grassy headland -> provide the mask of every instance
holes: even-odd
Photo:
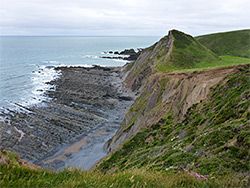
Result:
[[[244,64],[250,63],[250,30],[238,31],[231,32],[227,33],[222,33],[202,36],[194,38],[191,36],[175,30],[173,29],[172,34],[174,38],[172,52],[167,58],[163,56],[162,57],[158,56],[159,61],[155,66],[158,71],[176,71],[187,70],[191,71],[202,70],[212,68]],[[223,52],[226,51],[226,53]]]
[[[173,37],[173,41],[172,50],[170,54],[166,57],[165,54],[162,57],[158,56],[157,59],[158,61],[155,67],[158,71],[162,71],[186,69],[193,68],[197,66],[201,63],[207,63],[217,61],[219,60],[219,57],[195,40],[192,36],[188,35],[176,30],[172,30],[171,33]]]

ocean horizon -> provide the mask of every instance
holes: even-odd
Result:
[[[98,58],[106,51],[121,51],[125,49],[135,48],[133,49],[148,47],[155,43],[161,37],[153,36],[0,36],[0,108],[19,108],[16,104],[20,104],[26,106],[38,104],[43,100],[48,100],[43,97],[43,92],[48,89],[54,89],[49,87],[46,83],[56,78],[59,74],[52,68],[59,66],[84,66],[88,67],[93,65],[108,66],[122,66],[127,62],[123,60]]]

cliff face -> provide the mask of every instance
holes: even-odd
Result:
[[[214,86],[226,76],[234,71],[233,69],[219,69],[215,71],[191,72],[171,74],[171,72],[159,72],[159,69],[164,69],[167,67],[173,68],[177,70],[193,67],[201,62],[208,61],[213,61],[217,59],[217,56],[200,44],[192,37],[176,30],[171,30],[168,35],[164,37],[158,42],[148,48],[144,49],[139,57],[134,63],[128,64],[124,67],[122,74],[128,87],[138,94],[138,98],[128,112],[122,125],[114,137],[105,144],[107,152],[117,148],[121,144],[139,131],[149,126],[163,118],[170,113],[173,113],[176,121],[182,120],[188,108],[206,97],[209,92],[210,87]]]
[[[149,76],[156,72],[155,67],[157,63],[156,59],[160,56],[164,58],[167,58],[172,50],[173,42],[173,37],[169,31],[169,35],[164,37],[158,42],[156,43],[152,46],[143,50],[141,54],[135,62],[126,65],[122,73],[123,77],[125,77],[125,81],[128,87],[132,89],[132,91],[138,92],[140,89],[145,83],[145,82]]]
[[[203,62],[207,65],[217,59],[217,56],[189,36],[177,31],[170,31],[169,35],[151,47],[143,51],[138,60],[131,64],[124,67],[123,73],[127,86],[137,93],[137,98],[129,110],[122,125],[114,136],[105,145],[109,155],[98,164],[98,168],[105,172],[117,169],[139,168],[143,166],[149,169],[165,170],[174,169],[183,170],[183,168],[199,172],[203,174],[214,173],[224,175],[230,171],[240,176],[249,177],[249,172],[250,125],[250,69],[249,65],[241,65],[215,68],[202,70],[192,69],[200,66]],[[168,69],[170,66],[171,70],[163,72],[158,69]]]
[[[219,60],[218,56],[195,40],[192,36],[188,35],[176,30],[171,30],[168,35],[164,37],[159,41],[150,47],[143,50],[137,60],[133,63],[126,65],[122,73],[128,86],[134,91],[139,91],[151,74],[161,71],[181,70],[185,69],[196,68],[199,64],[209,62],[217,61]]]
[[[214,173],[218,175],[225,175],[228,173],[234,173],[240,176],[247,181],[249,180],[250,122],[250,65],[241,65],[232,67],[221,68],[205,71],[186,74],[167,75],[163,76],[157,74],[156,78],[151,80],[140,97],[138,97],[127,116],[125,122],[118,132],[111,141],[109,147],[114,150],[99,165],[99,169],[106,171],[112,171],[118,168],[121,170],[135,167],[139,168],[143,166],[149,169],[163,170],[176,169],[179,171],[186,169],[196,171],[202,174],[207,174]],[[124,143],[116,149],[115,148],[122,142]]]
[[[149,127],[163,119],[167,119],[171,114],[173,117],[175,122],[179,122],[183,120],[185,115],[190,107],[206,98],[210,91],[210,88],[216,85],[229,75],[237,71],[237,67],[225,67],[211,70],[199,71],[187,73],[167,74],[163,72],[160,72],[150,76],[143,88],[139,96],[128,112],[122,125],[114,137],[106,144],[108,151],[111,151],[117,148],[121,144],[129,139],[138,132]]]

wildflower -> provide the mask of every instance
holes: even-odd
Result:
[[[195,173],[195,176],[198,178],[202,177],[198,174],[196,173]]]
[[[193,171],[192,170],[189,174],[189,171],[186,169],[183,170],[187,173],[187,174],[192,175],[195,177],[200,178],[204,178],[202,179],[208,180],[208,176],[209,177],[213,174],[207,175],[201,175]],[[210,179],[211,179],[211,178],[210,177]]]

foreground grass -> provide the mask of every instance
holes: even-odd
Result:
[[[159,68],[158,71],[172,71],[173,73],[185,71],[197,71],[202,70],[215,68],[222,67],[239,65],[250,64],[250,58],[246,58],[233,56],[220,56],[220,61],[207,62],[203,62],[197,63],[194,67],[190,68],[184,68],[176,66],[162,67]]]
[[[83,171],[76,169],[67,169],[61,172],[57,173],[52,171],[44,170],[32,170],[24,167],[3,165],[0,168],[0,187],[231,187],[246,186],[245,180],[238,179],[234,176],[221,177],[221,178],[212,177],[208,180],[202,179],[198,179],[188,174],[183,171],[174,173],[173,172],[159,171],[149,171],[144,168],[142,169],[132,169],[124,171],[116,172],[109,174],[105,174],[99,171]]]

